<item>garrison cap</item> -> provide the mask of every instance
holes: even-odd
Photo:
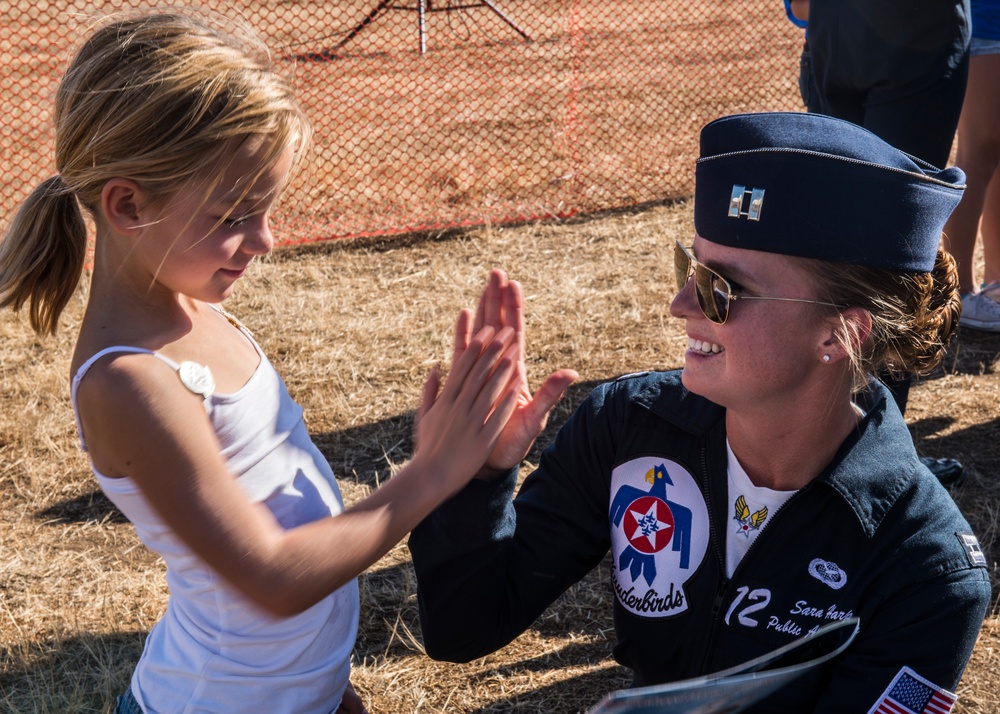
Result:
[[[930,272],[934,266],[944,223],[960,201],[966,176],[957,166],[942,170],[895,148],[867,130],[849,122],[816,113],[778,112],[731,115],[708,123],[701,132],[700,155],[696,165],[695,202],[695,227],[701,238],[727,246],[903,271]]]

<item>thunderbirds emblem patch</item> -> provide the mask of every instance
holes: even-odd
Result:
[[[696,572],[704,559],[709,540],[707,509],[698,484],[687,470],[675,462],[656,457],[643,457],[618,466],[612,473],[609,520],[614,561],[612,583],[619,602],[629,611],[645,617],[669,617],[685,612],[688,606],[684,585]]]

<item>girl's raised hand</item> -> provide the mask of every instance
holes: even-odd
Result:
[[[497,440],[517,406],[518,396],[517,366],[519,354],[515,330],[511,327],[484,326],[471,336],[467,326],[471,323],[471,311],[463,310],[458,319],[467,340],[466,347],[453,359],[450,371],[442,388],[437,370],[432,371],[424,386],[421,405],[418,410],[414,431],[415,448],[413,462],[438,475],[450,493],[456,491],[477,473],[496,446]]]
[[[453,363],[457,362],[465,352],[473,346],[472,335],[488,327],[498,330],[513,329],[516,352],[516,365],[511,387],[516,396],[516,403],[512,414],[497,438],[495,446],[479,475],[489,477],[507,471],[520,463],[546,424],[551,410],[579,375],[572,369],[560,369],[549,376],[533,395],[529,388],[525,365],[525,336],[523,296],[519,282],[508,279],[503,270],[495,269],[490,272],[485,288],[480,297],[474,320],[470,311],[462,311],[456,324]]]

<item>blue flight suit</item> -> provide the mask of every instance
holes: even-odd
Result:
[[[752,712],[867,712],[904,665],[940,687],[954,691],[967,663],[992,596],[984,559],[970,527],[947,492],[919,461],[906,425],[884,386],[874,380],[856,400],[866,415],[825,470],[772,514],[730,579],[725,574],[725,540],[734,523],[728,492],[724,409],[684,389],[677,371],[626,376],[598,387],[563,426],[513,500],[516,470],[493,481],[474,481],[420,524],[408,540],[417,576],[421,623],[427,654],[436,659],[466,662],[501,648],[522,632],[567,588],[581,579],[611,551],[616,660],[634,671],[636,686],[675,681],[718,671],[769,652],[834,620],[860,617],[860,633],[845,654],[788,685]]]

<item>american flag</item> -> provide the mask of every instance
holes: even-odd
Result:
[[[954,694],[937,687],[927,680],[921,677],[908,667],[904,667],[896,676],[875,706],[870,710],[869,714],[948,714],[954,705],[956,698]]]

